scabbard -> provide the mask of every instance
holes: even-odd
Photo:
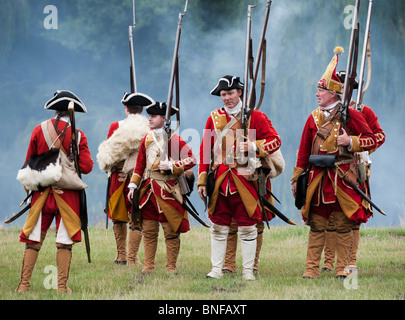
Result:
[[[31,204],[29,204],[25,207],[19,212],[11,218],[8,220],[4,222],[7,224],[13,222],[15,220],[25,213],[25,212],[29,210],[31,206]]]
[[[262,195],[261,200],[263,201],[264,205],[265,206],[269,209],[276,215],[281,219],[288,224],[292,225],[296,225],[294,222],[289,219],[284,215],[274,206],[264,197]]]
[[[370,203],[370,205],[383,215],[386,216],[386,213],[385,213],[376,205],[375,204],[363,191],[362,192],[358,186],[355,186],[355,190],[368,202]]]
[[[187,202],[183,202],[182,205],[183,208],[192,216],[201,224],[205,227],[210,228],[199,216],[198,213],[194,212],[186,203]]]

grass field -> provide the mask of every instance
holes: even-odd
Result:
[[[14,228],[0,229],[0,300],[153,300],[405,300],[405,228],[362,228],[358,258],[359,274],[350,281],[336,280],[333,273],[322,273],[320,278],[313,280],[303,279],[302,274],[305,268],[306,250],[308,235],[308,228],[303,226],[296,227],[274,227],[265,230],[260,265],[260,273],[255,281],[247,282],[241,279],[241,255],[238,247],[237,263],[238,269],[237,274],[227,274],[220,280],[208,279],[204,276],[210,271],[210,239],[209,230],[201,227],[195,227],[189,232],[181,236],[181,247],[178,263],[178,272],[174,275],[165,273],[165,247],[161,229],[158,250],[156,259],[157,269],[154,274],[147,276],[140,276],[141,267],[130,267],[113,264],[115,256],[115,242],[111,227],[107,235],[102,227],[89,227],[92,263],[88,263],[83,242],[74,246],[70,275],[68,285],[74,292],[70,295],[56,294],[55,290],[45,288],[52,273],[43,272],[55,265],[55,229],[49,230],[35,267],[31,281],[31,291],[27,294],[13,292],[19,281],[24,245],[18,241],[20,229]],[[138,256],[143,261],[143,242]]]

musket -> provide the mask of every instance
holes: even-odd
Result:
[[[371,63],[370,58],[371,60],[370,41],[370,31],[371,17],[373,4],[372,0],[369,0],[369,4],[367,16],[367,20],[365,30],[361,63],[360,68],[358,88],[357,90],[356,109],[360,111],[364,94],[367,89],[370,82],[371,76]],[[363,91],[363,83],[364,77],[365,63],[366,59],[368,60],[367,77],[367,83],[365,88]]]
[[[352,20],[352,26],[350,43],[348,56],[345,76],[346,78],[344,82],[343,94],[341,104],[341,119],[343,127],[346,129],[348,114],[348,110],[352,95],[355,82],[357,65],[358,53],[359,30],[358,15],[360,4],[360,0],[356,0],[355,7]]]
[[[87,206],[86,195],[85,190],[79,190],[80,204],[80,214],[81,228],[83,231],[85,239],[86,250],[89,264],[91,263],[90,250],[90,245],[87,227],[88,221]],[[77,174],[81,179],[81,171],[78,162],[78,149],[75,124],[74,106],[74,102],[72,101],[68,104],[68,109],[71,125],[71,141],[72,153],[74,158],[74,162]]]
[[[252,9],[256,7],[256,1],[254,5],[248,5],[247,17],[246,38],[245,43],[244,78],[244,84],[242,102],[242,111],[241,122],[243,130],[246,131],[247,122],[249,117],[252,110],[248,104],[248,87],[249,77],[251,78],[253,77],[252,68],[253,61],[252,52],[251,26]]]
[[[167,107],[165,117],[164,129],[170,139],[171,125],[171,113],[173,97],[173,90],[175,79],[176,77],[176,102],[177,108],[179,105],[179,86],[178,57],[179,45],[180,41],[182,20],[185,15],[187,11],[188,0],[186,0],[185,4],[184,11],[179,13],[178,18],[176,37],[173,56],[171,72],[167,101]],[[179,115],[180,109],[177,113],[177,118],[179,121]]]
[[[266,11],[261,34],[257,51],[256,58],[256,65],[255,65],[247,102],[247,106],[251,106],[254,102],[255,98],[255,87],[258,75],[259,68],[261,62],[262,68],[261,91],[261,95],[258,104],[254,108],[256,111],[260,108],[262,100],[264,96],[265,81],[266,57],[266,34],[269,17],[272,0],[268,0],[266,6]]]
[[[351,37],[347,62],[343,92],[342,100],[339,109],[342,126],[347,131],[347,124],[349,120],[349,106],[350,104],[354,86],[357,73],[356,74],[358,54],[359,30],[358,15],[360,4],[360,0],[356,0],[352,23]],[[339,146],[339,153],[340,157],[345,158],[351,158],[352,156],[350,152],[348,151],[347,146]]]
[[[134,29],[136,25],[135,16],[135,0],[133,0],[133,24],[128,27],[129,34],[129,38],[130,58],[131,63],[130,68],[130,85],[131,93],[133,93],[137,92],[137,88],[136,75],[135,68],[134,51],[133,46],[134,48],[133,41],[133,29]]]

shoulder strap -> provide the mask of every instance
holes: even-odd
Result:
[[[41,124],[42,131],[45,139],[49,148],[53,147],[54,146],[61,149],[66,154],[68,154],[64,148],[62,144],[63,139],[62,137],[62,142],[59,138],[62,134],[64,138],[64,132],[65,134],[67,128],[69,125],[68,123],[66,124],[64,129],[60,135],[59,136],[57,133],[52,122],[52,120],[46,120],[48,121],[43,121]]]

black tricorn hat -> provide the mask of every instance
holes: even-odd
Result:
[[[145,94],[141,93],[127,93],[125,92],[123,97],[121,101],[125,106],[132,105],[141,106],[146,107],[154,105],[156,103],[152,98]]]
[[[343,83],[345,82],[346,75],[346,71],[340,70],[342,71],[337,71],[336,74],[340,81]],[[355,82],[353,88],[354,89],[358,89],[358,80],[355,80]]]
[[[168,104],[164,103],[157,102],[153,105],[145,107],[146,111],[149,115],[163,115],[163,117],[166,113],[167,105]],[[171,116],[177,113],[178,110],[179,109],[173,106],[172,105],[171,112]]]
[[[226,90],[239,89],[243,90],[244,86],[245,85],[241,82],[239,77],[228,75],[225,76],[219,79],[217,86],[215,88],[211,90],[211,94],[214,95],[220,96],[220,91],[222,90]]]
[[[86,113],[87,111],[86,107],[85,106],[81,100],[74,94],[70,91],[66,90],[58,90],[50,100],[45,104],[44,108],[47,109],[62,111],[68,111],[68,106],[71,101],[75,102],[74,103],[74,111],[79,112]]]

